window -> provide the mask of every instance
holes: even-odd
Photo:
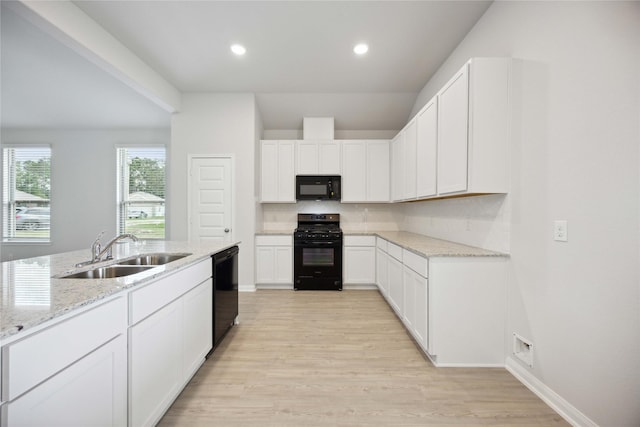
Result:
[[[165,189],[166,185],[165,164],[165,147],[122,147],[117,149],[118,173],[118,233],[132,233],[139,238],[150,239],[165,239]]]
[[[19,147],[3,147],[3,172],[2,176],[3,202],[3,242],[21,241],[50,242],[51,219],[50,214],[51,168],[51,149],[47,146],[29,146]]]

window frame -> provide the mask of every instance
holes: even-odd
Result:
[[[168,150],[165,144],[160,143],[156,144],[130,144],[116,145],[116,226],[117,234],[130,233],[133,231],[127,229],[127,224],[129,208],[133,204],[138,204],[141,202],[132,201],[128,199],[129,194],[128,184],[128,180],[123,179],[129,174],[123,170],[131,158],[128,154],[128,150],[152,150],[157,151],[162,150],[164,155],[164,190],[165,196],[162,201],[147,201],[143,203],[146,205],[157,205],[162,207],[164,214],[164,229],[162,237],[147,237],[134,233],[139,239],[158,240],[165,240],[167,235],[166,205],[167,203],[166,195],[167,189],[167,157]]]
[[[2,228],[1,232],[2,236],[1,241],[3,245],[19,244],[23,245],[27,244],[48,245],[52,244],[52,234],[53,228],[52,215],[53,183],[53,149],[51,144],[41,143],[43,144],[2,144],[2,150],[0,150],[0,154],[2,173],[1,180],[2,208]],[[15,219],[18,200],[15,200],[15,193],[11,199],[7,191],[10,185],[15,192],[16,190],[16,175],[15,164],[11,164],[11,171],[7,171],[7,150],[22,150],[34,149],[48,151],[49,167],[49,198],[42,201],[48,201],[46,206],[49,210],[49,224],[48,235],[45,237],[28,237],[23,236],[17,237],[16,219]],[[27,208],[40,208],[44,206],[35,205]],[[13,175],[11,179],[7,176],[9,174]],[[14,215],[9,215],[11,210]],[[7,184],[7,180],[12,181]],[[13,217],[13,221],[9,220]]]

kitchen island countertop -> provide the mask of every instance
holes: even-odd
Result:
[[[142,241],[136,242],[126,242],[113,245],[113,260],[105,261],[81,268],[74,267],[76,263],[90,259],[90,249],[0,263],[0,277],[2,278],[0,298],[0,339],[4,339],[82,307],[123,291],[154,280],[164,275],[184,268],[230,247],[235,246],[238,242],[213,243],[203,244],[173,241]],[[112,264],[117,260],[151,253],[189,254],[183,258],[133,275],[108,279],[63,279],[58,276]]]

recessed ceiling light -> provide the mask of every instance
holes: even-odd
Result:
[[[245,54],[246,52],[246,48],[243,46],[239,44],[232,44],[230,48],[233,53],[239,56],[241,56]]]
[[[368,45],[364,43],[361,43],[354,46],[353,51],[358,55],[363,55],[363,54],[367,53],[368,49],[369,49]]]

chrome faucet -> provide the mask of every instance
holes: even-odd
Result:
[[[105,260],[109,260],[113,259],[112,252],[112,246],[118,241],[125,238],[129,238],[137,243],[138,239],[134,234],[128,233],[124,233],[117,236],[110,240],[106,245],[103,250],[101,246],[100,240],[104,234],[104,231],[102,231],[93,242],[91,246],[91,252],[92,256],[91,260],[79,263],[74,266],[80,267],[96,263],[102,260],[102,257],[106,254]]]
[[[137,242],[138,238],[134,235],[130,233],[124,233],[115,237],[108,242],[103,250],[99,252],[99,245],[98,250],[97,260],[100,261],[102,256],[106,254],[105,260],[109,260],[113,259],[112,252],[112,246],[118,241],[129,237],[132,241]]]

